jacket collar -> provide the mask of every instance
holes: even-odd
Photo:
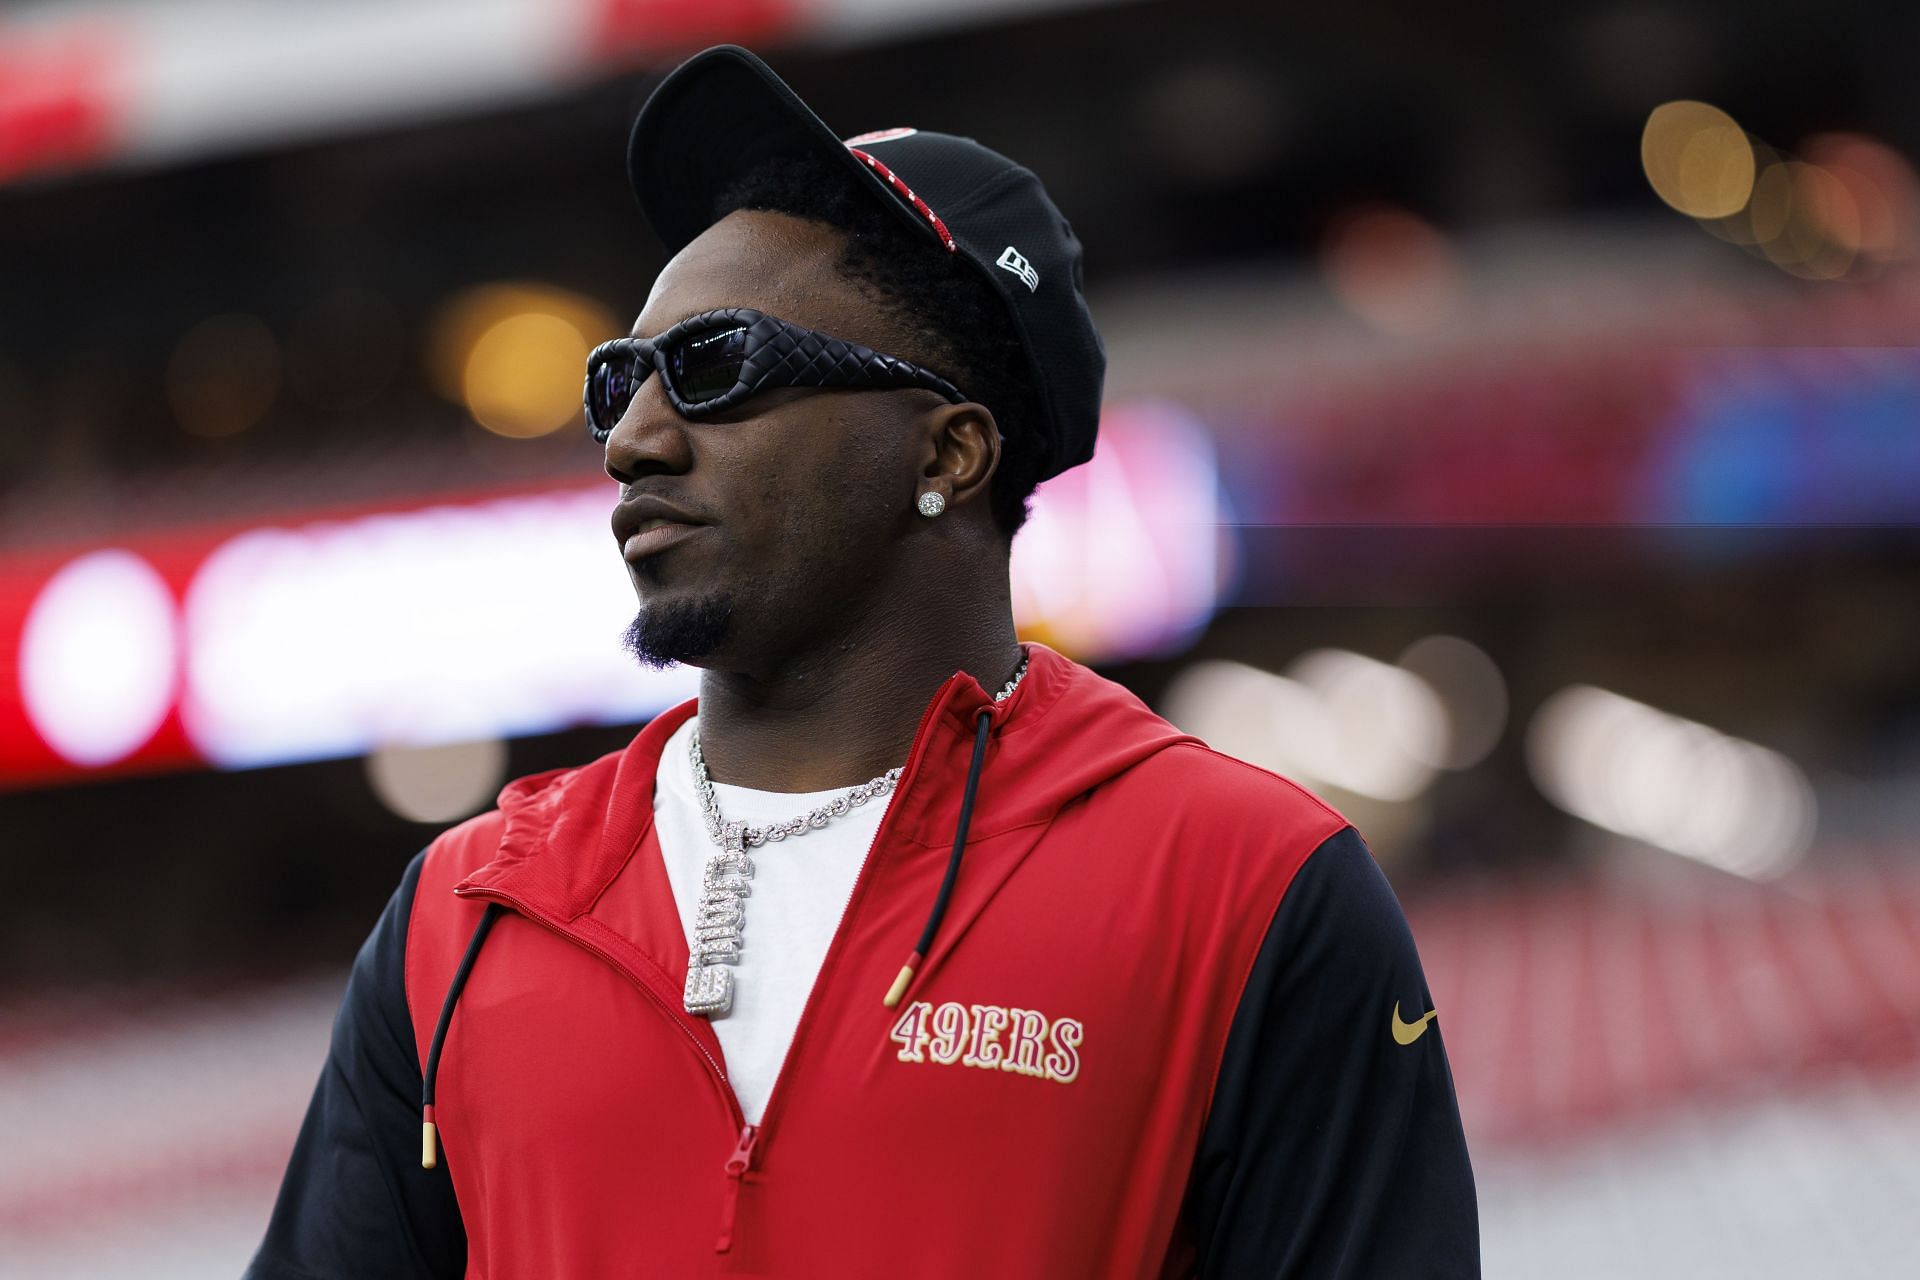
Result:
[[[1031,641],[1028,672],[1013,696],[998,705],[970,674],[957,671],[940,685],[927,705],[887,821],[896,838],[939,849],[951,843],[978,710],[989,709],[995,723],[970,830],[970,842],[1047,820],[1066,803],[1167,746],[1199,741],[1179,732],[1124,689],[1042,644]],[[455,886],[455,892],[497,894],[560,921],[573,921],[588,911],[641,848],[652,828],[654,780],[667,739],[698,710],[695,698],[657,715],[624,749],[579,767],[531,775],[509,784],[498,797],[504,823],[496,856]]]

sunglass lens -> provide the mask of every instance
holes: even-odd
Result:
[[[598,365],[592,376],[590,398],[595,429],[609,432],[624,415],[634,396],[639,380],[634,373],[632,355],[622,353]]]
[[[732,391],[740,379],[747,346],[747,330],[743,326],[724,330],[697,334],[678,343],[668,361],[676,387],[682,399],[689,403],[700,403],[717,399]]]

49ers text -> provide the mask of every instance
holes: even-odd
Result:
[[[895,1024],[889,1037],[902,1046],[897,1056],[902,1062],[929,1062],[1002,1071],[1067,1083],[1076,1078],[1080,1064],[1078,1050],[1084,1037],[1080,1021],[1069,1018],[1050,1019],[1036,1011],[993,1005],[913,1001]]]

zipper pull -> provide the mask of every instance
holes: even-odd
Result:
[[[744,1176],[751,1168],[753,1153],[759,1134],[758,1126],[748,1124],[743,1127],[736,1147],[723,1167],[728,1180],[724,1193],[722,1221],[716,1248],[716,1253],[726,1253],[731,1249],[739,1194]]]

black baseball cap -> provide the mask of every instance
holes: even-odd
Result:
[[[1106,355],[1082,294],[1082,247],[1034,173],[971,139],[914,128],[891,128],[842,140],[762,60],[744,48],[725,44],[699,52],[672,71],[650,96],[632,128],[628,158],[629,178],[647,220],[673,254],[714,224],[714,205],[727,188],[765,161],[778,157],[817,157],[894,209],[929,242],[929,252],[955,252],[973,265],[1005,304],[1029,362],[1043,421],[1022,425],[1039,436],[1043,479],[1089,460],[1094,450]]]

